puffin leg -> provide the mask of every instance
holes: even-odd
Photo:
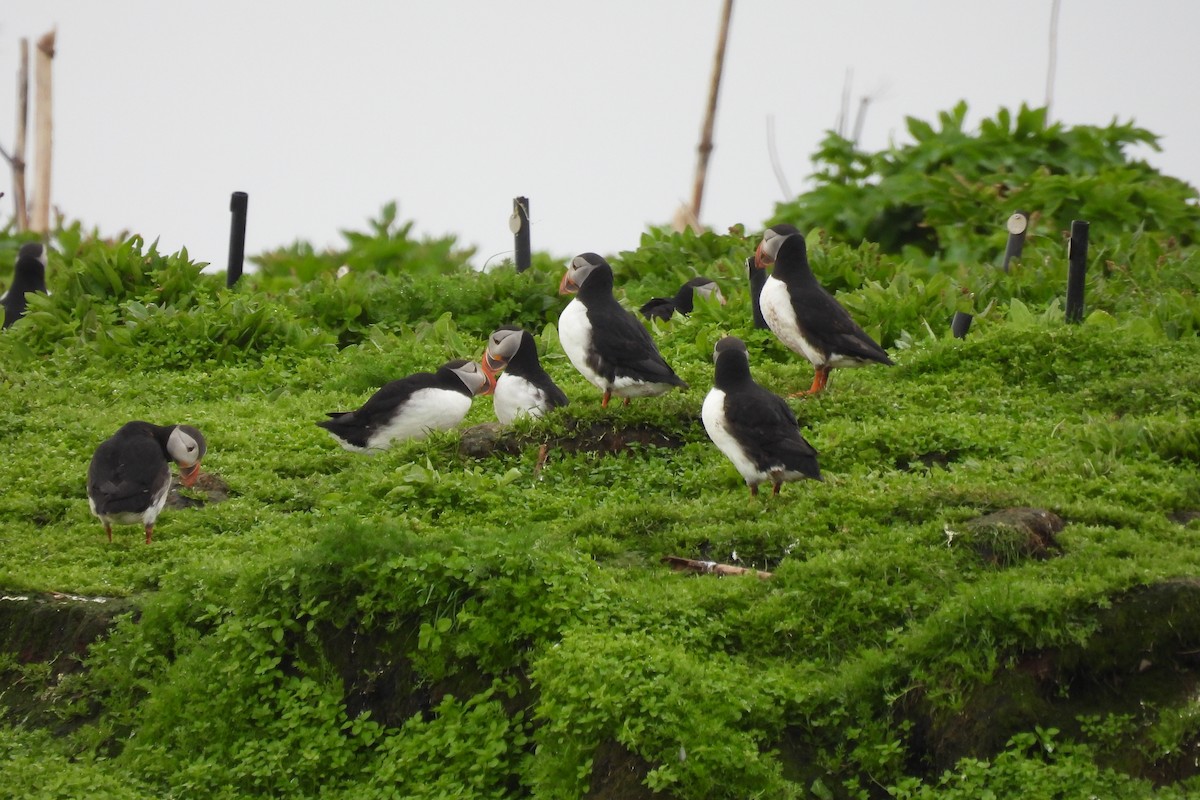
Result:
[[[816,367],[813,382],[809,389],[795,392],[790,395],[790,397],[804,397],[816,394],[824,390],[827,384],[831,368],[827,366]]]
[[[758,493],[758,484],[749,484],[750,493],[752,498],[757,497]]]
[[[111,524],[106,522],[104,525],[107,535],[108,541],[111,545],[112,539],[112,529]]]
[[[150,523],[145,526],[145,543],[150,544],[151,542],[154,524]]]
[[[778,482],[774,482],[773,487],[772,496],[778,496],[780,492],[781,486],[781,482],[776,481]]]
[[[623,405],[627,407],[628,406],[629,406],[631,401],[630,397],[626,396],[623,400]]]
[[[603,394],[602,403],[602,408],[607,408],[610,398],[611,394],[611,390],[605,390]]]

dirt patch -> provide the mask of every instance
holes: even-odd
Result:
[[[218,475],[212,472],[202,471],[193,487],[189,488],[183,487],[179,480],[178,476],[173,475],[171,487],[166,502],[166,508],[177,510],[204,506],[210,504],[223,502],[229,499],[230,493],[228,484]]]
[[[1045,560],[1061,552],[1056,536],[1066,525],[1056,513],[1043,509],[1020,507],[1001,510],[964,523],[962,536],[965,543],[976,551],[983,560],[995,566],[1011,566],[1027,560]]]

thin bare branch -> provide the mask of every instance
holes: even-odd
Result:
[[[775,122],[774,115],[767,115],[767,143],[770,161],[777,181],[784,196],[784,200],[791,200],[794,196],[791,191],[781,164],[777,148],[775,132]]]

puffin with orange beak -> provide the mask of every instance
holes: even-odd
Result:
[[[756,263],[760,268],[773,267],[772,273],[765,282],[760,297],[762,314],[769,328],[784,345],[808,359],[815,368],[814,382],[807,391],[796,392],[792,396],[813,395],[825,389],[831,369],[859,367],[875,363],[889,365],[894,363],[883,348],[870,337],[828,291],[819,284],[808,262],[805,238],[800,234],[768,229],[756,251]]]
[[[170,460],[179,466],[181,484],[192,487],[198,480],[200,463],[206,453],[206,440],[198,429],[188,425],[160,426],[141,421],[130,421],[97,447],[88,468],[87,491],[91,512],[100,519],[111,543],[113,524],[143,524],[146,544],[151,542],[154,525],[166,502],[171,483]]]
[[[603,392],[602,407],[606,407],[612,396],[622,397],[627,406],[632,397],[657,396],[675,387],[687,388],[687,383],[680,379],[660,354],[650,334],[634,314],[623,307],[613,295],[613,272],[606,260],[597,254],[589,252],[575,256],[560,284],[560,293],[577,293],[560,315],[558,330],[561,344],[570,361],[585,378]]]
[[[494,409],[498,421],[507,425],[521,415],[540,417],[551,409],[567,405],[568,398],[541,365],[534,338],[529,332],[515,326],[504,326],[491,333],[481,364],[482,369],[493,395]]]

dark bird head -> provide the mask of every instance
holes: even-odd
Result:
[[[725,305],[726,301],[718,285],[713,279],[702,276],[697,276],[686,282],[675,297],[675,305],[681,312],[690,313],[693,309],[693,300],[695,296],[705,299],[715,299],[721,306]]]
[[[206,453],[207,446],[205,438],[197,428],[189,425],[177,425],[170,432],[167,443],[167,454],[179,467],[181,483],[186,487],[192,487],[196,482],[200,473],[200,464]]]
[[[767,269],[774,264],[778,244],[773,245],[775,249],[769,249],[773,241],[792,235],[796,235],[800,233],[795,226],[785,223],[772,226],[765,231],[754,257],[754,266],[759,269]]]
[[[748,347],[743,340],[734,336],[726,336],[718,341],[714,348],[715,376],[713,384],[719,388],[725,388],[735,383],[750,379]]]
[[[795,279],[814,278],[807,257],[806,242],[803,236],[797,233],[783,236],[777,235],[768,239],[765,235],[760,250],[762,257],[774,266],[772,276],[785,282]]]
[[[613,284],[612,268],[603,257],[591,252],[586,252],[574,257],[568,266],[568,270],[560,283],[559,294],[566,294],[579,292],[587,281],[591,279],[591,284],[603,291],[605,283],[610,292]]]
[[[531,336],[520,328],[515,326],[504,326],[494,331],[490,336],[483,356],[480,365],[488,384],[487,389],[483,394],[489,394],[495,389],[498,373],[508,365],[521,347],[527,336]]]
[[[457,377],[473,395],[482,394],[488,386],[488,381],[479,364],[463,359],[456,359],[446,363],[437,371],[439,375],[450,373]]]

